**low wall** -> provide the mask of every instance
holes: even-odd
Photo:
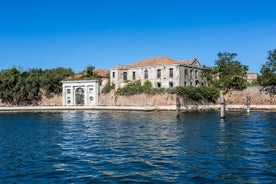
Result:
[[[159,94],[153,95],[143,94],[128,96],[117,96],[113,90],[112,92],[111,92],[107,94],[101,94],[99,98],[99,105],[114,106],[118,105],[119,106],[162,106],[175,105],[176,103],[176,95],[174,94]]]
[[[251,98],[251,104],[254,105],[276,105],[276,95],[271,95],[266,93],[261,90],[262,88],[259,86],[255,86],[253,87],[249,87],[246,89],[242,91],[234,91],[230,93],[225,96],[226,103],[229,105],[234,104],[238,105],[242,105],[246,104],[247,96],[250,96]],[[218,99],[217,104],[219,104],[219,100]]]
[[[119,106],[165,106],[176,105],[176,101],[177,95],[173,94],[158,94],[154,95],[142,94],[130,96],[117,96],[114,91],[107,94],[101,94],[99,98],[99,105],[114,106],[118,105]],[[242,91],[233,91],[225,96],[227,106],[228,105],[246,105],[247,96],[251,96],[251,105],[276,105],[276,95],[271,95],[261,91],[261,87],[257,86],[249,87]],[[181,104],[197,105],[196,104],[184,103],[181,98]],[[220,104],[220,100],[219,98],[215,104]],[[206,104],[209,105],[211,104]]]

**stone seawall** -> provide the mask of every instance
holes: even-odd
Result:
[[[226,102],[229,105],[244,105],[246,102],[247,96],[250,96],[251,98],[251,104],[254,105],[276,105],[276,95],[270,95],[262,91],[260,86],[255,86],[253,87],[249,87],[246,89],[242,91],[234,91],[230,93],[225,96]],[[219,100],[218,99],[217,104],[219,104]]]
[[[101,94],[99,100],[99,105],[114,106],[118,105],[121,106],[165,106],[176,105],[176,99],[177,95],[173,94],[160,94],[152,95],[142,94],[130,96],[116,96],[114,91],[108,94]],[[276,105],[276,95],[270,95],[265,93],[261,91],[261,87],[257,86],[249,87],[242,91],[233,91],[225,96],[227,106],[228,105],[246,105],[247,96],[251,96],[251,105]],[[219,98],[215,104],[220,104]],[[187,102],[185,103],[181,99],[181,104],[187,104]],[[189,103],[188,103],[190,105],[194,105]]]
[[[176,103],[176,95],[172,94],[158,94],[154,95],[142,94],[130,96],[117,96],[114,91],[113,92],[106,94],[101,94],[99,98],[99,105],[114,106],[166,106],[175,105]]]
[[[114,91],[107,94],[100,94],[99,99],[99,105],[106,106],[176,106],[176,99],[177,95],[173,94],[158,94],[154,95],[142,94],[130,96],[117,96]],[[245,105],[247,96],[251,96],[251,105],[276,105],[276,95],[270,95],[265,93],[261,91],[261,87],[249,87],[242,91],[234,91],[230,93],[225,96],[227,106],[228,105]],[[62,106],[62,98],[60,95],[56,95],[52,98],[47,98],[43,95],[41,102],[37,105],[46,106]],[[0,102],[0,106],[8,106],[2,103]],[[219,98],[215,104],[220,104]],[[181,100],[181,105],[187,104]],[[190,105],[199,105],[197,104],[191,104],[187,103]],[[209,103],[205,105],[210,105]]]

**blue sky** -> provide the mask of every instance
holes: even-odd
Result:
[[[276,49],[276,0],[211,0],[205,1],[195,0],[191,1],[181,0],[49,0],[0,0],[0,70],[10,68],[14,66],[21,67],[25,70],[32,68],[50,69],[57,67],[70,67],[76,72],[80,72],[89,65],[99,68],[109,69],[113,66],[119,64],[130,64],[145,58],[162,56],[166,56],[178,60],[197,58],[203,65],[213,66],[219,52],[229,52],[238,54],[237,60],[248,66],[250,71],[259,72],[260,66],[265,63],[268,50]]]

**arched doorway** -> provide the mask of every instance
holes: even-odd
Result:
[[[84,89],[82,88],[77,88],[75,92],[75,99],[76,105],[84,105]]]

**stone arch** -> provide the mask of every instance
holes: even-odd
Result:
[[[84,105],[84,89],[79,87],[79,89],[78,87],[75,91],[75,104],[78,105]]]

